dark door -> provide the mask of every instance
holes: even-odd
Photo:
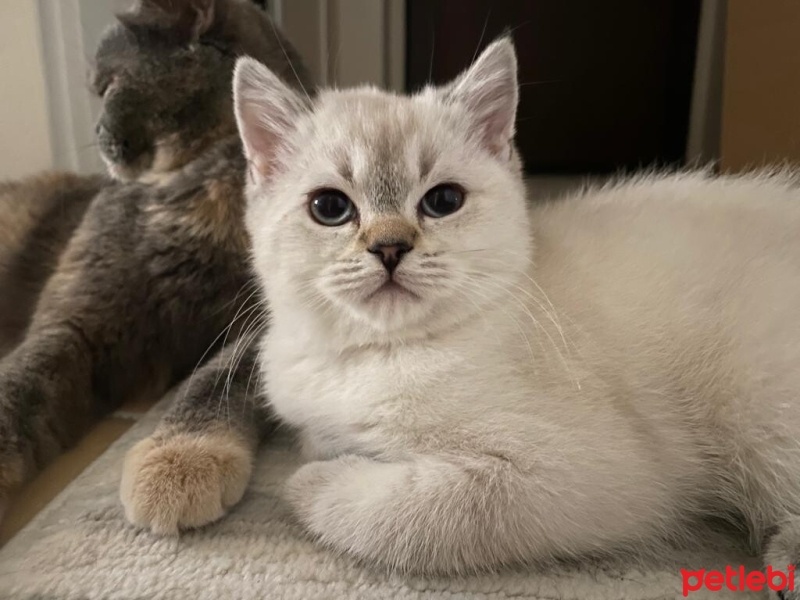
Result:
[[[447,82],[473,60],[477,50],[508,29],[512,34],[519,54],[521,91],[517,138],[528,172],[606,172],[615,170],[680,164],[684,160],[700,4],[700,0],[407,0],[407,83],[412,91],[429,82]]]

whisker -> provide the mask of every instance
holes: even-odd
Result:
[[[226,367],[218,374],[211,392],[215,392],[222,376],[223,371],[226,373],[225,383],[220,397],[217,412],[217,418],[219,418],[223,401],[226,403],[226,410],[228,422],[230,425],[230,387],[234,372],[241,359],[240,349],[244,343],[244,352],[253,340],[247,338],[254,324],[258,324],[259,332],[263,330],[265,313],[261,312],[256,313],[254,317],[252,311],[245,325],[244,333],[237,338]]]
[[[474,64],[476,58],[481,48],[481,45],[485,35],[492,10],[490,6],[487,12],[486,18],[483,26],[479,40],[472,57],[470,64]]]
[[[202,365],[208,354],[216,345],[220,338],[224,335],[226,340],[231,328],[236,322],[242,310],[247,304],[255,292],[250,294],[236,313],[231,321],[212,341],[203,353],[194,368],[191,374],[184,384],[184,395],[184,401],[191,387],[191,383],[195,376],[201,364]],[[258,307],[260,303],[258,303],[248,310],[252,310]],[[224,341],[221,347],[226,345]],[[237,295],[241,292],[241,288]],[[242,289],[247,285],[246,283]]]
[[[271,26],[275,37],[282,52],[296,79],[307,99],[310,105],[312,102],[311,98],[294,66],[287,52],[281,39],[281,35],[279,34],[275,25],[271,19],[267,19]]]
[[[499,291],[504,292],[513,299],[531,320],[534,326],[542,332],[548,340],[563,366],[566,371],[570,374],[573,384],[580,390],[580,383],[576,377],[566,358],[561,351],[550,333],[535,317],[528,306],[510,290],[498,284],[494,281],[488,279],[487,283]]]
[[[536,357],[533,348],[520,322],[515,316],[500,305],[497,305],[497,308],[513,321],[526,345],[527,345],[532,364],[535,369]],[[480,286],[473,280],[464,280],[457,283],[462,284],[471,284],[474,286],[469,290],[473,293],[478,293],[481,297],[490,302],[492,301],[491,297],[482,293]],[[539,341],[540,349],[543,349]],[[484,310],[480,312],[486,312]]]

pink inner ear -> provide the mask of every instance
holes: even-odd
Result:
[[[304,109],[303,101],[276,76],[265,67],[252,59],[240,59],[236,69],[234,85],[237,122],[247,157],[258,181],[272,177],[279,166],[279,156],[288,135],[294,127],[297,119]]]
[[[466,104],[475,117],[475,124],[480,130],[480,134],[483,142],[491,152],[499,156],[506,157],[510,142],[513,137],[516,106],[516,89],[512,78],[505,81],[488,81],[472,92],[471,96],[467,98]]]
[[[515,102],[510,99],[514,92],[513,88],[505,92],[508,96],[503,96],[503,88],[498,88],[491,91],[491,96],[485,99],[482,113],[478,121],[483,133],[483,141],[493,153],[500,155],[506,151],[514,132],[514,122]]]
[[[242,129],[243,141],[251,170],[256,170],[253,174],[257,180],[266,180],[274,174],[277,166],[276,161],[281,142],[280,135],[274,130],[265,126],[261,117],[257,112],[257,106],[247,111],[249,115],[242,115]]]
[[[508,37],[494,42],[485,50],[474,64],[460,77],[449,91],[449,98],[464,105],[472,116],[474,129],[487,149],[494,154],[505,159],[512,155],[510,144],[514,134],[518,94],[516,74],[517,65],[513,45]]]

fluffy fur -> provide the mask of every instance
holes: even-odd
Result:
[[[511,41],[501,39],[452,85],[404,98],[368,88],[323,92],[310,104],[253,61],[240,60],[235,81],[239,127],[253,168],[247,213],[255,266],[271,308],[272,326],[263,341],[261,367],[270,406],[299,431],[311,461],[290,479],[288,496],[300,520],[322,543],[374,564],[400,571],[454,573],[567,556],[656,548],[663,540],[687,535],[695,519],[710,515],[746,522],[754,542],[767,546],[768,561],[781,570],[798,561],[797,516],[800,512],[800,236],[800,188],[781,177],[714,178],[702,173],[644,177],[529,209],[512,142],[517,68]],[[340,227],[324,227],[309,217],[309,195],[321,188],[338,188],[356,203],[358,218]],[[388,272],[367,248],[373,231],[387,227],[404,231],[402,239],[413,246],[394,271],[395,286],[384,288]],[[418,207],[427,189],[451,182],[466,190],[464,208],[442,219],[427,218]],[[767,533],[779,530],[771,547]]]
[[[220,518],[228,508],[240,500],[248,482],[252,468],[251,445],[250,440],[242,440],[235,430],[223,429],[217,432],[190,433],[178,432],[144,439],[131,449],[126,457],[121,485],[121,495],[128,520],[137,525],[150,527],[155,533],[174,534],[183,529],[200,526]]]

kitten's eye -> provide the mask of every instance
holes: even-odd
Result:
[[[340,226],[352,220],[356,215],[356,210],[354,204],[343,192],[333,189],[324,189],[314,193],[310,201],[309,208],[312,217],[320,224],[331,227]]]
[[[443,184],[433,188],[426,193],[420,203],[420,210],[427,216],[431,218],[441,218],[457,212],[463,205],[464,201],[464,192],[460,187],[450,184]]]

